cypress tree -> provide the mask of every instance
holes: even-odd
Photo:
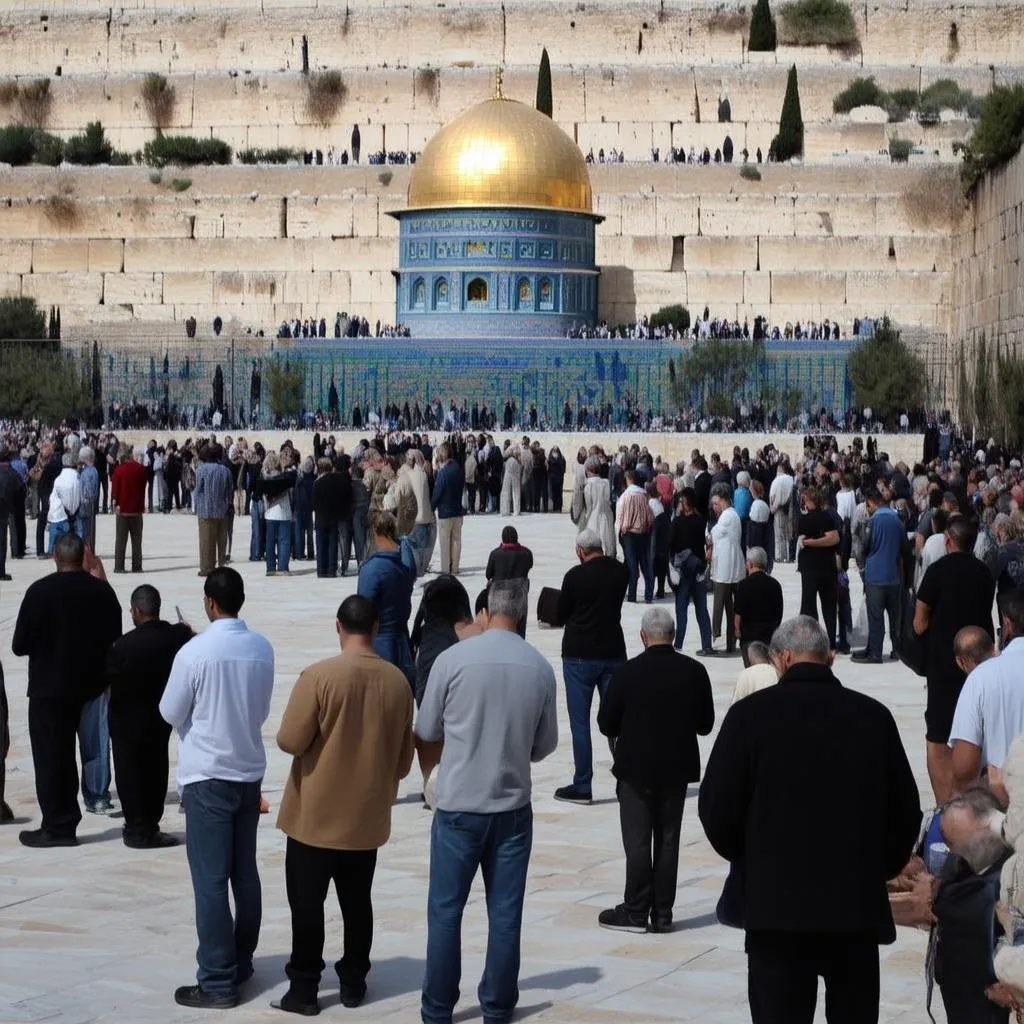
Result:
[[[801,112],[796,68],[794,64],[789,72],[785,96],[781,114],[779,132],[772,142],[769,153],[769,159],[779,162],[785,162],[796,156],[803,156],[804,127]]]
[[[769,0],[757,0],[753,10],[749,31],[748,50],[758,52],[772,52],[776,50],[777,42],[776,26],[769,7]]]
[[[551,70],[548,53],[546,47],[542,50],[537,83],[536,109],[551,118],[553,116],[553,104]]]

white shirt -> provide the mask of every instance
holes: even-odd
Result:
[[[770,512],[768,504],[762,498],[756,498],[752,503],[750,510],[749,517],[750,521],[757,523],[767,523],[769,520]]]
[[[1000,655],[981,664],[968,676],[957,703],[949,738],[950,747],[959,739],[981,748],[982,766],[992,765],[1003,766],[1013,740],[1024,731],[1024,638],[1014,638]]]
[[[266,771],[266,756],[261,730],[269,715],[274,676],[274,651],[266,637],[249,630],[243,620],[226,618],[213,621],[204,632],[184,645],[176,655],[159,708],[161,716],[178,731],[180,741],[177,774],[178,786],[211,779],[241,782],[261,781]]]
[[[792,495],[794,483],[792,477],[786,473],[776,477],[772,482],[769,493],[769,500],[772,509],[777,511],[781,508],[788,508]]]
[[[840,490],[836,496],[837,504],[837,511],[843,522],[852,521],[854,515],[857,507],[856,494],[854,490]]]
[[[47,519],[48,523],[55,523],[66,522],[69,513],[76,514],[81,502],[81,487],[79,478],[75,469],[71,467],[64,467],[54,482],[50,498]]]
[[[711,561],[711,581],[717,583],[737,583],[745,577],[745,561],[741,546],[742,523],[738,514],[731,506],[724,510],[710,532],[713,546]]]
[[[749,666],[740,673],[735,686],[732,700],[733,704],[755,692],[776,684],[779,678],[776,669],[770,664],[759,664]]]

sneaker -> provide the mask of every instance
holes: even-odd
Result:
[[[854,652],[851,656],[851,661],[856,663],[869,664],[882,664],[883,660],[882,657],[872,655],[866,650]]]
[[[578,788],[573,785],[558,788],[554,794],[554,799],[558,801],[584,805],[591,805],[593,801],[591,793]]]
[[[238,1003],[238,993],[224,993],[220,994],[205,992],[200,985],[179,987],[175,992],[174,997],[176,1004],[192,1008],[213,1009],[227,1009],[236,1007]]]
[[[641,934],[648,932],[647,920],[632,917],[624,905],[620,905],[614,908],[602,911],[599,915],[598,921],[600,926],[605,929]]]
[[[109,816],[115,812],[115,808],[112,802],[108,801],[99,801],[95,803],[84,802],[85,809],[89,813],[100,815]]]
[[[72,834],[55,834],[41,828],[40,829],[23,831],[19,834],[19,841],[23,846],[31,848],[49,848],[78,846],[79,842],[76,836]]]

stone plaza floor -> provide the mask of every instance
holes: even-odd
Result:
[[[269,761],[264,790],[273,810],[259,822],[259,858],[265,910],[254,979],[243,990],[241,1007],[224,1013],[183,1009],[173,1004],[173,988],[194,981],[195,947],[192,895],[183,847],[143,853],[122,846],[119,819],[85,815],[79,848],[31,852],[18,844],[18,830],[38,823],[26,718],[26,661],[9,653],[13,629],[24,588],[54,567],[33,557],[8,563],[15,582],[0,584],[0,647],[11,706],[12,749],[8,761],[8,796],[20,824],[0,828],[0,1021],[81,1024],[92,1021],[175,1022],[202,1020],[249,1022],[286,1019],[268,1004],[283,992],[291,934],[284,888],[284,836],[275,827],[276,811],[290,762],[273,741],[293,682],[304,666],[337,651],[334,617],[339,601],[355,591],[355,577],[318,581],[312,562],[293,562],[293,576],[267,579],[263,564],[248,562],[249,520],[236,520],[233,564],[246,579],[247,600],[241,617],[272,640],[277,656],[276,691],[264,733]],[[559,693],[559,749],[534,770],[535,837],[525,907],[519,1019],[542,1024],[616,1024],[670,1021],[728,1024],[748,1020],[743,933],[717,924],[714,909],[727,869],[702,836],[692,787],[684,817],[675,930],[667,935],[628,935],[599,929],[596,914],[621,900],[624,867],[608,748],[596,740],[595,805],[582,807],[554,802],[553,789],[572,780],[572,759],[564,697]],[[332,896],[328,901],[324,1019],[418,1022],[426,933],[426,900],[430,814],[420,803],[421,782],[415,763],[395,806],[392,839],[380,854],[374,890],[376,929],[367,1003],[355,1011],[341,1008],[331,964],[340,956],[340,915]],[[165,617],[173,619],[175,604],[197,629],[204,626],[196,522],[188,514],[145,517],[143,575],[113,575],[113,519],[99,517],[98,547],[129,624],[129,594],[143,580],[161,589]],[[836,668],[841,681],[883,700],[894,713],[926,802],[929,792],[924,766],[923,683],[898,663],[858,667],[841,657]],[[542,585],[556,586],[573,561],[573,528],[567,516],[526,515],[515,521],[521,540],[535,551],[529,638],[559,669],[560,631],[540,628],[535,621],[535,599]],[[896,945],[882,948],[882,1021],[924,1022],[924,933],[902,930]],[[455,1020],[480,1020],[475,994],[487,934],[483,888],[478,878],[464,916],[462,998]],[[503,518],[475,516],[464,521],[463,581],[473,598],[483,584],[487,554],[498,542]],[[718,720],[713,735],[700,741],[703,761],[728,706],[739,659],[706,661],[713,682]],[[623,619],[630,655],[638,653],[642,604],[625,606]],[[799,583],[792,566],[779,566],[789,616],[799,609]],[[178,815],[172,785],[163,828],[183,838],[185,819]],[[842,872],[842,836],[830,839],[835,858],[822,871]],[[692,615],[685,651],[698,647]],[[936,1018],[944,1020],[936,992]],[[825,1020],[820,991],[818,1020]]]

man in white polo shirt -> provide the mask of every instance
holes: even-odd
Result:
[[[177,780],[182,791],[187,823],[186,848],[194,892],[198,941],[198,985],[177,988],[174,1001],[193,1008],[227,1009],[238,1004],[237,987],[252,975],[252,959],[258,940],[262,915],[261,886],[255,857],[261,785],[267,764],[261,729],[269,714],[274,676],[274,653],[268,639],[252,631],[237,617],[245,598],[242,576],[231,567],[218,567],[204,578],[204,606],[211,626],[181,648],[175,658],[160,706],[160,714],[180,734]],[[229,888],[235,899],[234,919],[228,899]]]
[[[958,699],[948,742],[953,751],[952,760],[955,786],[960,790],[972,785],[989,765],[1002,766],[1012,741],[1024,731],[1024,591],[1016,589],[1006,592],[999,602],[1000,608],[1002,653],[979,664],[970,672]]]

